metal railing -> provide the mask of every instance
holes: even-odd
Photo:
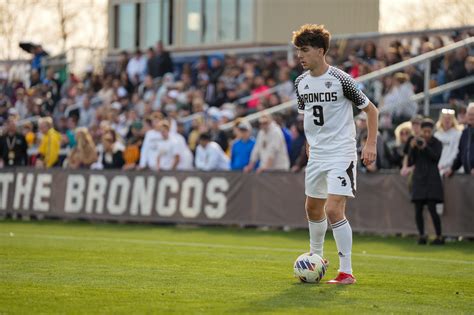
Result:
[[[454,81],[432,89],[429,88],[431,65],[431,60],[444,55],[447,53],[463,47],[474,45],[474,37],[470,37],[460,41],[432,51],[404,61],[395,64],[359,77],[355,80],[360,83],[364,83],[384,76],[403,69],[409,66],[425,63],[424,72],[424,91],[413,96],[417,102],[423,99],[424,101],[424,114],[429,116],[429,102],[431,97],[469,84],[472,82],[474,76],[470,76],[466,78]],[[296,104],[296,100],[294,99],[279,105],[245,116],[245,119],[250,122],[255,121],[264,114],[271,114],[287,110]],[[232,128],[233,123],[232,121],[220,126],[222,130],[228,130]]]
[[[263,115],[270,115],[279,112],[285,111],[296,107],[296,99],[294,99],[278,105],[246,116],[245,115],[245,120],[251,123],[259,119]],[[456,80],[439,86],[431,89],[429,91],[430,96],[435,96],[446,92],[455,89],[474,83],[474,76],[470,76],[465,78]],[[425,92],[421,92],[410,97],[410,101],[418,102],[424,99]],[[221,130],[227,131],[233,128],[233,122],[229,122],[220,126]]]

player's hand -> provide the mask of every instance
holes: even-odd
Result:
[[[246,173],[250,173],[252,169],[253,168],[249,165],[248,165],[244,167],[243,172]]]
[[[256,172],[258,174],[260,174],[266,171],[267,170],[263,167],[261,167],[257,169]]]
[[[361,158],[365,166],[372,164],[376,159],[376,144],[372,144],[366,143],[362,151]]]

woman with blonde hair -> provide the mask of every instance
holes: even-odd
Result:
[[[455,111],[452,109],[441,109],[440,116],[438,121],[436,124],[436,128],[437,130],[433,136],[442,142],[442,153],[438,165],[439,170],[441,175],[444,175],[445,172],[450,169],[457,154],[461,133],[463,128],[458,123],[455,116]]]
[[[392,163],[400,168],[403,166],[403,159],[405,155],[404,150],[407,144],[409,139],[413,135],[412,128],[412,124],[410,120],[399,125],[394,131],[395,135],[395,145],[391,148]]]
[[[68,168],[78,169],[79,168],[89,168],[93,163],[97,161],[97,156],[96,147],[89,132],[87,128],[78,128],[76,131],[76,140],[77,144],[75,148],[71,150],[68,159]]]

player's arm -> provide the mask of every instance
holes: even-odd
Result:
[[[378,110],[362,91],[360,89],[354,79],[347,74],[341,71],[338,75],[342,85],[344,96],[352,102],[357,107],[367,113],[368,134],[367,141],[362,150],[361,159],[365,165],[369,165],[376,160],[376,151],[378,127]]]
[[[367,125],[368,135],[366,143],[363,148],[361,158],[365,165],[369,165],[375,162],[377,153],[376,148],[377,144],[378,122],[378,111],[372,102],[369,102],[368,106],[362,109],[367,115]]]

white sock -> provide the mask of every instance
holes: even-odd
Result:
[[[338,251],[340,265],[339,272],[343,272],[348,274],[352,274],[351,260],[352,238],[352,230],[349,223],[346,218],[342,220],[331,225],[336,243]]]
[[[308,220],[309,225],[310,243],[310,252],[318,255],[323,258],[323,246],[326,232],[327,228],[327,219],[325,218],[318,221],[314,221]]]

